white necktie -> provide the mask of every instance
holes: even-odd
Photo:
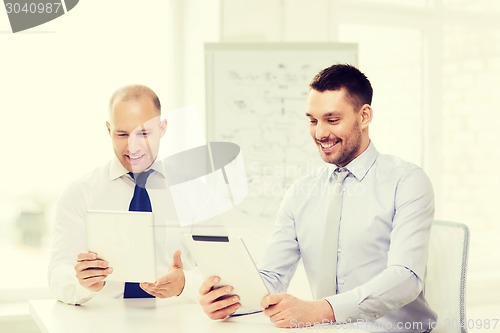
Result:
[[[331,199],[330,204],[327,210],[324,237],[325,235],[323,254],[323,260],[320,280],[315,297],[317,299],[336,294],[336,284],[337,255],[339,228],[341,216],[343,193],[343,182],[350,172],[344,168],[337,168],[334,172],[336,177],[333,186],[331,186],[331,191],[330,195]]]

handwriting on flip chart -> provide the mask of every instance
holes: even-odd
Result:
[[[298,178],[311,172],[320,165],[321,160],[309,134],[309,119],[305,116],[307,104],[308,84],[317,72],[335,63],[348,63],[356,65],[357,59],[357,47],[352,44],[338,44],[331,43],[310,45],[298,44],[294,47],[287,45],[268,48],[266,44],[249,49],[240,50],[238,45],[225,47],[206,48],[207,72],[207,125],[209,139],[234,142],[241,147],[249,183],[248,197],[238,208],[243,218],[253,222],[274,220],[280,202],[288,187]]]

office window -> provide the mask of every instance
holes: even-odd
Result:
[[[465,28],[460,26],[446,26],[444,30],[444,71],[445,75],[444,90],[444,136],[445,140],[443,174],[445,197],[445,215],[452,219],[462,221],[468,224],[473,234],[471,255],[474,255],[470,265],[472,270],[486,270],[497,269],[500,274],[500,267],[491,263],[500,261],[500,257],[492,253],[500,232],[499,214],[496,208],[500,192],[500,178],[497,167],[500,162],[500,150],[496,146],[500,139],[500,133],[497,127],[499,117],[498,108],[498,80],[500,76],[500,47],[500,27],[496,29]]]
[[[0,35],[0,43],[13,52],[5,52],[0,67],[0,71],[5,79],[0,82],[0,89],[5,92],[0,101],[0,108],[9,113],[9,120],[0,133],[5,158],[2,164],[2,185],[0,192],[2,207],[0,211],[1,244],[0,261],[10,268],[12,273],[0,276],[0,288],[19,289],[47,288],[46,270],[49,244],[55,202],[63,189],[72,181],[109,157],[110,147],[104,145],[108,140],[105,127],[107,99],[113,88],[104,80],[96,82],[96,73],[84,66],[77,65],[73,62],[91,46],[67,35],[53,33],[45,34],[25,34],[20,38],[13,38],[9,34]],[[105,66],[107,55],[89,56],[86,61],[95,63],[96,67]],[[20,67],[29,75],[29,79],[18,80]],[[71,74],[55,71],[59,66],[65,66]],[[39,50],[35,62],[31,50],[35,47]],[[64,51],[68,58],[54,56]],[[86,82],[84,88],[80,82]]]
[[[0,89],[3,93],[0,102],[0,109],[5,117],[0,135],[2,146],[2,159],[0,197],[0,261],[3,265],[0,280],[0,301],[32,298],[34,290],[47,288],[48,249],[56,199],[67,185],[92,169],[105,163],[113,155],[105,123],[109,98],[115,89],[128,84],[139,83],[149,85],[166,101],[169,50],[166,36],[167,26],[168,2],[151,1],[137,6],[134,2],[108,1],[101,4],[98,12],[94,6],[78,6],[68,15],[26,33],[15,34],[0,33],[2,52]],[[111,26],[109,13],[116,13],[116,8],[120,8],[119,15],[113,15]]]

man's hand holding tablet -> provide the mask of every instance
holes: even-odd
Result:
[[[184,234],[183,241],[206,280],[200,288],[200,302],[209,317],[215,319],[220,319],[232,314],[237,315],[248,314],[263,311],[262,300],[269,292],[260,275],[246,246],[241,238],[230,236],[213,236]]]
[[[95,292],[99,291],[103,288],[105,283],[104,279],[110,274],[112,273],[113,269],[108,266],[108,262],[99,258],[96,253],[90,252],[80,253],[77,258],[77,262],[75,266],[76,276],[79,282],[82,286]]]
[[[167,273],[161,277],[157,276],[156,263],[155,234],[154,216],[151,212],[125,211],[107,211],[87,210],[86,215],[86,228],[89,253],[79,253],[75,269],[79,283],[86,288],[97,292],[104,287],[106,277],[109,281],[126,282],[138,282],[143,290],[152,295],[159,298],[165,298],[180,295],[184,289],[185,279],[181,254],[179,250],[174,253],[172,262]]]
[[[220,279],[218,276],[212,276],[204,281],[204,282],[200,288],[199,292],[201,296],[199,301],[204,311],[210,319],[222,319],[236,312],[241,306],[239,296],[232,294],[234,288],[231,286],[218,286]]]

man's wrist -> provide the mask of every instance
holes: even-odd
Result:
[[[179,292],[178,292],[176,296],[181,296],[181,295],[185,288],[186,284],[186,277],[184,273],[184,271],[181,267],[182,277],[182,285]]]
[[[335,322],[335,316],[334,311],[331,305],[326,299],[323,299],[319,301],[321,305],[320,306],[320,312],[322,316],[322,320],[327,320],[333,322]]]

